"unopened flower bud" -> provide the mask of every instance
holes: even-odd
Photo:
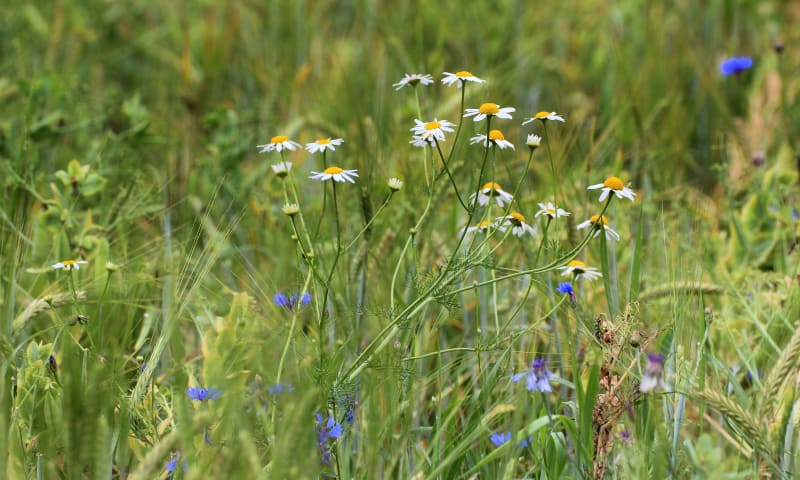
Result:
[[[533,134],[529,134],[527,137],[526,143],[527,145],[530,149],[534,149],[538,148],[541,144],[542,139],[540,136]]]
[[[288,216],[292,217],[298,214],[299,212],[299,205],[295,203],[290,203],[292,204],[285,204],[282,209],[284,214]]]

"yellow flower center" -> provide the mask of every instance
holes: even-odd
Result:
[[[489,138],[494,141],[500,141],[505,140],[505,138],[503,134],[500,130],[494,129],[489,132]]]
[[[76,261],[72,260],[66,260],[61,262],[64,266],[65,267],[69,267],[74,266],[76,265]]]
[[[549,208],[545,209],[546,214],[547,214],[554,217],[556,215],[556,211],[555,208]]]
[[[541,112],[536,113],[534,117],[536,119],[542,119],[547,117],[550,116],[550,112],[545,111],[541,111]]]
[[[489,220],[484,220],[477,224],[477,228],[482,229],[487,229],[491,226],[491,222],[487,221]]]
[[[316,143],[320,145],[327,145],[331,143],[331,140],[329,139],[321,139],[316,141]]]
[[[590,218],[590,222],[594,225],[600,223],[607,226],[608,224],[607,218],[604,216],[600,217],[599,215],[592,215]]]
[[[329,175],[341,174],[343,171],[343,169],[339,167],[333,166],[327,168],[322,172]]]
[[[479,113],[486,115],[496,115],[499,111],[499,105],[492,103],[482,103],[479,108]]]
[[[289,140],[287,136],[283,135],[278,135],[280,136],[276,136],[272,137],[270,142],[271,144],[275,144],[285,142]]]
[[[490,182],[485,184],[482,188],[485,194],[486,193],[490,193],[491,191],[495,191],[499,190],[502,191],[502,187],[497,183]]]
[[[525,217],[521,214],[517,212],[512,212],[507,216],[512,217],[508,219],[510,220],[509,221],[516,226],[520,226],[525,223]]]
[[[471,72],[467,71],[460,71],[455,73],[456,76],[461,78],[472,77],[473,75]]]
[[[583,273],[585,272],[587,267],[585,263],[579,260],[574,260],[570,262],[569,262],[567,266],[573,268],[573,272],[578,273]]]
[[[427,131],[438,129],[441,127],[441,123],[437,121],[432,121],[425,124],[424,127]]]
[[[604,186],[616,191],[623,190],[624,188],[624,184],[622,180],[614,176],[612,176],[607,178],[604,182]]]

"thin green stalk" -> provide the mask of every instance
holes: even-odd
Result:
[[[365,225],[356,235],[344,248],[344,250],[349,250],[358,239],[369,227],[378,216],[385,207],[387,206],[393,195],[394,191],[390,191],[390,192],[386,199],[383,203],[375,213]]]
[[[470,210],[463,200],[460,194],[456,183],[449,169],[446,159],[445,159],[438,140],[434,138],[435,145],[443,164],[445,172],[450,180],[459,202],[464,209],[468,212]]]
[[[320,329],[320,335],[322,335],[325,315],[325,308],[331,287],[331,283],[341,252],[341,230],[340,226],[338,205],[336,189],[336,183],[333,179],[331,182],[336,233],[336,252],[325,284],[325,288],[322,301],[323,308],[322,309],[319,321]],[[322,346],[323,341],[320,341],[320,349]]]
[[[313,237],[313,241],[316,242],[320,231],[327,205],[327,189],[323,189],[323,202],[321,212],[318,220],[316,229]],[[323,172],[327,167],[326,150],[322,150],[322,154]]]
[[[553,176],[554,198],[553,202],[554,208],[558,208],[558,180],[555,165],[552,154],[551,145],[547,128],[547,121],[543,121],[544,137],[547,148],[549,162],[551,167],[551,171]],[[555,217],[557,220],[557,215]]]

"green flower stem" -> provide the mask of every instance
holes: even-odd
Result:
[[[544,137],[547,147],[548,157],[553,177],[554,194],[554,198],[553,203],[556,209],[558,205],[558,180],[555,165],[552,154],[551,148],[551,144],[547,128],[547,122],[543,120],[544,133]]]
[[[344,250],[349,250],[358,239],[370,226],[373,222],[379,215],[383,209],[387,206],[393,195],[395,191],[390,191],[390,192],[386,199],[375,213],[360,231],[356,235],[344,248]]]
[[[336,251],[328,276],[325,282],[325,287],[322,300],[322,307],[319,320],[320,330],[319,335],[323,335],[323,330],[327,300],[330,293],[331,283],[341,252],[341,231],[339,219],[339,215],[336,188],[336,183],[332,178],[331,182],[332,186],[332,193],[334,213],[336,232]],[[320,336],[320,349],[322,349],[322,339]]]
[[[301,208],[300,207],[298,215],[300,219],[300,223],[308,245],[311,249],[312,242],[306,222]],[[292,192],[293,198],[293,202],[286,202],[289,203],[296,203],[299,208],[301,204],[299,200],[299,196],[290,171],[286,179],[288,182]]]
[[[289,332],[280,357],[276,377],[276,384],[281,383],[282,374],[286,356],[288,352],[290,344],[293,338],[297,323],[297,313],[300,308],[293,308]],[[303,287],[298,298],[302,298],[308,290],[312,276],[310,270],[306,277]],[[273,409],[273,425],[274,421],[275,409]]]
[[[327,189],[323,189],[323,202],[321,212],[318,220],[316,229],[313,237],[313,241],[316,242],[319,234],[326,209],[327,203]],[[326,152],[324,149],[322,152],[323,167],[322,165],[323,171],[329,166],[327,165]]]
[[[472,352],[477,353],[480,349],[477,347],[455,347],[449,348],[415,356],[410,356],[402,358],[405,361],[410,361],[419,360],[430,357],[434,356],[438,356],[446,353],[463,352]]]
[[[466,81],[462,81],[460,110],[459,111],[461,116],[455,133],[453,142],[453,146],[448,157],[448,164],[451,159],[457,143],[456,143],[460,135],[464,119],[463,114],[465,105],[465,101]]]
[[[402,250],[400,254],[399,260],[396,265],[393,273],[390,288],[390,305],[393,310],[395,306],[395,289],[396,283],[402,263],[402,259],[403,259],[411,244],[413,240],[413,235],[410,235],[406,241]]]
[[[469,212],[469,208],[463,200],[459,192],[459,190],[448,166],[447,160],[445,159],[438,140],[434,138],[435,145],[443,164],[445,172],[450,180],[459,202],[465,211]]]

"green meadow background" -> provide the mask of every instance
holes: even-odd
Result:
[[[0,19],[0,375],[0,476],[11,479],[96,478],[415,478],[794,478],[799,464],[800,299],[798,293],[800,70],[800,4],[788,1],[565,1],[561,2],[259,1],[10,1]],[[517,148],[489,153],[491,177],[509,190],[520,184],[514,207],[539,229],[537,237],[458,241],[468,220],[439,158],[409,144],[414,118],[461,121],[461,90],[440,84],[442,72],[470,71],[487,82],[466,86],[465,108],[489,102],[515,107],[514,120],[492,120]],[[303,143],[329,137],[345,139],[326,161],[359,172],[356,184],[319,183],[307,177],[322,168],[319,155],[290,151],[292,189],[270,169],[283,157],[256,149],[278,134]],[[442,145],[454,182],[465,199],[476,190],[485,150],[467,140],[487,127],[468,118],[456,143],[451,133]],[[635,202],[614,199],[605,212],[621,240],[588,239],[575,226],[603,208],[587,186],[618,176],[637,193]],[[561,266],[574,257],[602,270],[603,280],[575,282],[576,304],[557,292]],[[536,359],[543,357],[554,374],[552,393],[530,392],[509,380]],[[640,394],[647,353],[664,354],[666,389]],[[573,216],[555,223],[543,242],[544,221],[533,214],[554,196]],[[318,446],[316,412],[343,425],[343,435]],[[754,67],[740,75],[722,76],[719,62],[739,54],[753,57]],[[311,292],[310,304],[290,311],[273,303],[275,293]],[[432,73],[434,85],[393,89],[405,73]],[[296,195],[305,223],[296,235],[283,205]],[[540,110],[559,112],[567,122],[526,125],[520,123]],[[192,401],[185,391],[198,385],[223,391],[216,400]],[[527,169],[529,132],[544,136]],[[85,259],[73,272],[51,268],[58,261]],[[508,430],[514,437],[498,449],[489,435]],[[388,178],[403,179],[403,189],[390,195]],[[279,382],[294,388],[277,395],[268,389]],[[535,274],[501,277],[541,266]]]

